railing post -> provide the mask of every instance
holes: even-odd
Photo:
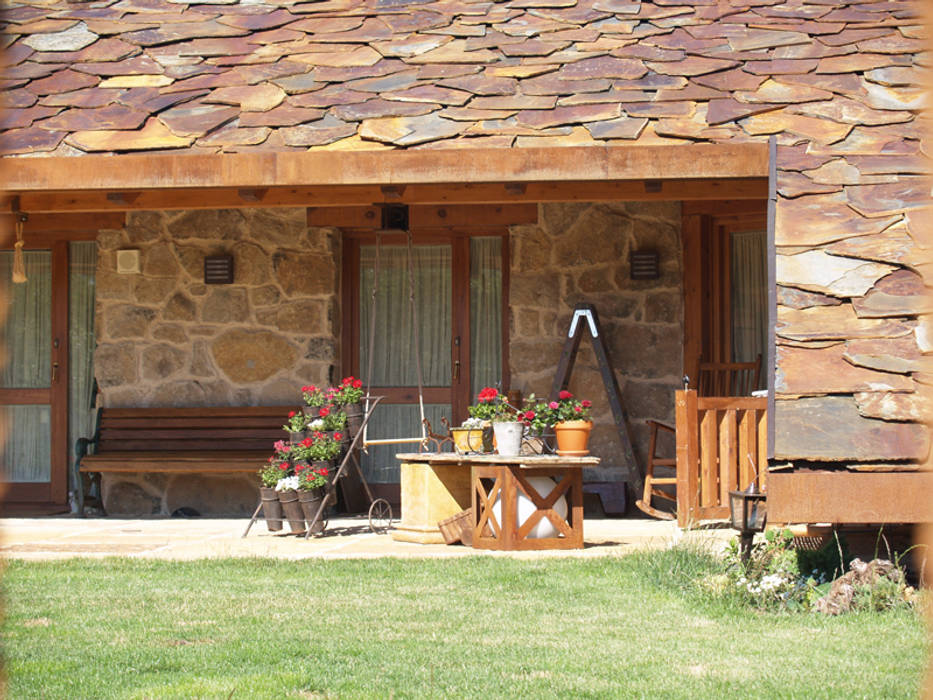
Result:
[[[693,390],[678,390],[675,395],[676,437],[676,476],[677,518],[679,527],[686,527],[693,518],[697,507],[699,466],[698,437],[697,393]]]

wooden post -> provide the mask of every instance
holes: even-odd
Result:
[[[678,390],[675,395],[677,482],[676,488],[677,500],[677,518],[679,527],[686,527],[692,519],[697,507],[699,459],[697,444],[698,427],[697,422],[697,393],[693,390]]]

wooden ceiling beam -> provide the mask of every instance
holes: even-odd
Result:
[[[256,207],[323,207],[368,206],[384,203],[400,203],[413,205],[506,204],[588,201],[679,201],[732,199],[739,200],[764,200],[767,196],[767,177],[747,177],[743,178],[588,181],[505,183],[463,183],[409,184],[404,186],[346,185],[271,188],[259,190],[239,188],[167,188],[115,193],[101,190],[68,190],[19,193],[19,208],[26,212],[96,212],[146,210],[181,210]]]
[[[409,224],[412,229],[478,227],[498,227],[533,223],[537,222],[537,204],[533,203],[520,204],[470,205],[412,205],[409,211]],[[330,226],[347,229],[378,229],[382,224],[381,206],[362,207],[320,207],[307,209],[308,226]]]

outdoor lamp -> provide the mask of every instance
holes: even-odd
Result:
[[[731,524],[733,528],[740,531],[741,555],[743,561],[747,561],[749,556],[754,534],[764,530],[766,519],[766,495],[757,490],[756,482],[752,482],[747,489],[740,491],[729,491],[730,514]]]

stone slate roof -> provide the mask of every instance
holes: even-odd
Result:
[[[801,156],[799,166],[816,170],[816,177],[795,176],[783,183],[791,195],[837,190],[846,177],[888,178],[890,169],[869,156],[899,154],[899,172],[916,170],[919,136],[915,115],[923,100],[916,67],[926,65],[920,3],[907,0],[616,0],[324,0],[317,2],[264,2],[156,0],[10,2],[3,9],[1,154],[78,155],[82,153],[168,151],[208,153],[274,150],[540,146],[749,141],[779,133],[782,145],[806,144],[854,154],[846,163]]]

